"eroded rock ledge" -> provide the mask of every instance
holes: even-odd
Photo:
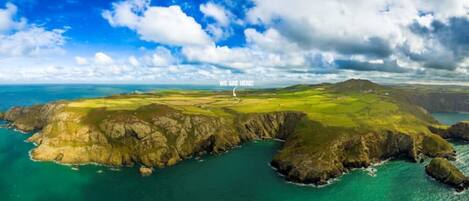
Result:
[[[337,132],[341,133],[354,131],[322,126],[320,123],[309,120],[304,113],[286,111],[280,112],[241,114],[232,111],[231,116],[211,116],[187,114],[165,105],[151,104],[138,109],[139,113],[116,111],[102,115],[99,110],[83,115],[79,112],[65,109],[65,103],[57,102],[44,105],[37,105],[29,107],[15,107],[5,113],[4,118],[17,128],[24,131],[39,130],[29,140],[38,146],[30,152],[34,160],[53,161],[70,164],[96,163],[114,166],[126,166],[138,163],[148,167],[159,167],[170,166],[186,158],[207,153],[220,153],[240,144],[255,139],[269,139],[278,138],[286,141],[282,148],[272,161],[272,165],[285,175],[288,180],[304,183],[324,184],[331,178],[337,177],[352,168],[365,167],[385,159],[402,156],[417,161],[423,156],[452,158],[455,154],[450,144],[437,135],[426,133],[415,135],[390,131],[372,131],[324,142],[311,142],[307,136],[315,134],[317,128],[332,133]],[[149,113],[144,111],[159,111],[156,113]],[[325,146],[319,149],[318,145]]]
[[[428,175],[429,175],[439,181],[446,184],[456,188],[457,191],[461,191],[468,188],[469,186],[469,178],[465,176],[465,175],[446,159],[437,157],[437,158],[432,159],[432,161],[427,165],[425,169]]]

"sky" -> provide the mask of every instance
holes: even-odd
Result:
[[[309,83],[334,82],[352,78],[361,78],[383,83],[455,84],[469,85],[469,0],[327,0],[195,0],[191,1],[173,0],[18,0],[0,0],[0,83],[129,83],[170,84],[216,84],[223,80],[250,80],[261,86]]]

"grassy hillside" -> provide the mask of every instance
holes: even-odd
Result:
[[[259,138],[281,138],[287,141],[272,162],[289,179],[300,182],[325,183],[329,178],[338,176],[349,168],[366,166],[390,157],[404,155],[417,161],[421,155],[449,157],[455,154],[450,144],[429,130],[429,126],[438,127],[438,124],[425,110],[402,97],[403,92],[389,87],[381,86],[366,80],[349,80],[338,84],[299,85],[278,89],[246,90],[237,92],[238,97],[233,97],[231,91],[194,91],[172,90],[133,94],[124,94],[101,98],[84,99],[28,108],[15,108],[6,113],[6,119],[15,123],[16,127],[43,129],[41,133],[36,134],[30,140],[40,145],[31,153],[35,159],[74,163],[98,162],[113,165],[126,165],[134,163],[142,163],[149,166],[162,166],[174,164],[178,161],[195,154],[224,151],[244,141]]]
[[[358,86],[357,81],[352,80],[347,83],[342,83],[331,87],[317,86],[301,86],[275,90],[243,91],[238,91],[238,99],[233,98],[230,92],[184,91],[166,91],[142,94],[120,95],[102,98],[78,100],[68,103],[66,109],[72,111],[88,114],[93,114],[91,118],[100,119],[96,115],[103,115],[117,111],[137,113],[148,112],[151,108],[142,111],[138,108],[153,104],[164,104],[188,114],[196,114],[212,116],[230,116],[231,111],[242,113],[262,113],[278,111],[297,111],[306,113],[309,119],[316,121],[326,126],[331,126],[360,129],[384,129],[399,130],[405,132],[411,129],[415,132],[416,126],[420,132],[425,130],[425,125],[433,122],[429,117],[420,119],[415,113],[423,113],[423,111],[408,111],[404,104],[397,102],[389,97],[390,90],[374,84],[369,87],[365,86]],[[342,85],[352,87],[343,89]]]
[[[305,113],[309,122],[314,122],[315,126],[310,123],[300,124],[299,133],[304,142],[312,145],[307,147],[313,151],[328,146],[336,140],[348,135],[360,135],[375,132],[392,131],[411,135],[423,133],[429,133],[428,125],[437,123],[421,109],[397,101],[391,97],[393,90],[364,80],[349,80],[349,81],[332,85],[299,85],[282,89],[251,91],[239,91],[236,100],[230,92],[184,91],[165,91],[143,94],[117,95],[111,97],[79,100],[68,103],[66,110],[80,113],[87,118],[87,123],[99,125],[107,116],[125,113],[133,114],[145,120],[150,120],[151,116],[163,112],[160,107],[150,107],[154,104],[166,105],[187,114],[201,115],[218,117],[222,116],[230,118],[233,112],[244,114],[257,113],[266,113],[280,111],[295,111]]]

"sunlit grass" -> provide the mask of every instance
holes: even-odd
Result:
[[[415,117],[402,111],[397,104],[375,94],[353,93],[331,93],[323,88],[318,88],[311,87],[298,90],[287,90],[283,89],[274,91],[244,91],[238,92],[238,99],[233,98],[228,92],[184,91],[168,91],[146,94],[120,95],[104,98],[87,99],[75,101],[68,104],[68,107],[72,110],[85,112],[95,109],[102,109],[106,111],[118,111],[123,110],[132,111],[144,106],[152,104],[160,104],[169,106],[188,114],[192,114],[214,116],[229,116],[225,109],[232,110],[241,113],[261,113],[279,111],[295,111],[305,113],[309,119],[319,122],[324,125],[329,126],[366,128],[373,127],[383,128],[383,127],[406,130],[406,126],[421,121]]]
[[[298,145],[293,146],[288,152],[301,150],[302,153],[321,153],[317,150],[326,149],[335,142],[351,135],[362,135],[372,133],[380,134],[389,131],[395,131],[409,135],[429,134],[428,125],[431,124],[426,115],[413,106],[408,105],[384,94],[388,91],[363,92],[362,90],[348,91],[335,91],[326,87],[310,86],[303,85],[297,87],[281,89],[239,91],[236,98],[232,96],[231,91],[168,91],[139,94],[132,94],[116,95],[103,98],[83,99],[69,102],[65,110],[76,115],[82,121],[73,121],[66,125],[57,124],[53,129],[57,129],[57,133],[64,129],[59,126],[66,126],[67,132],[74,133],[81,128],[83,124],[99,127],[104,120],[122,117],[136,118],[150,123],[155,121],[155,117],[167,115],[171,113],[182,113],[192,115],[201,115],[220,118],[236,123],[242,121],[239,114],[266,113],[284,111],[291,111],[304,113],[307,117],[303,118],[291,136],[298,139]],[[180,115],[173,118],[181,122],[184,118]]]

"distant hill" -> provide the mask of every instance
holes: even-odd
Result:
[[[331,85],[330,89],[334,91],[341,92],[362,92],[378,90],[387,89],[387,88],[383,86],[364,79],[351,79]]]

